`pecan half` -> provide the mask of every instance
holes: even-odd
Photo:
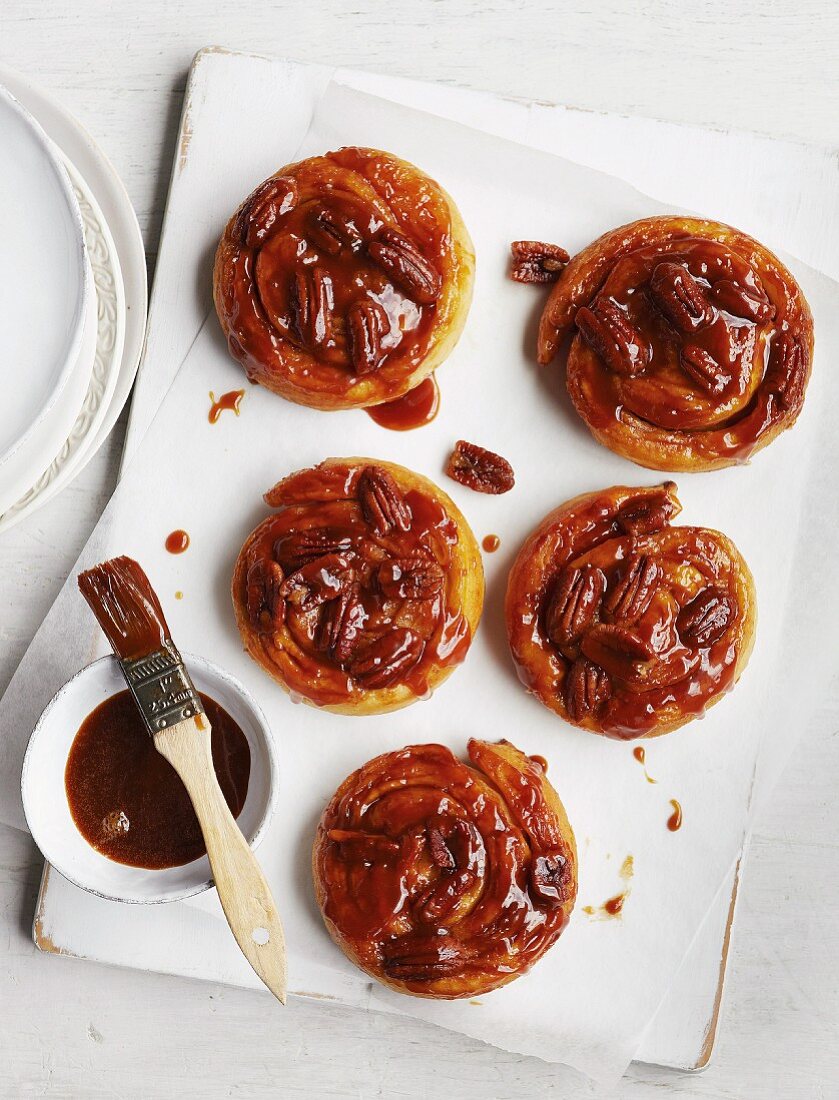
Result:
[[[711,323],[714,318],[714,311],[699,283],[682,264],[662,260],[654,267],[649,284],[650,297],[661,312],[676,328],[685,333],[691,333]]]
[[[530,892],[536,900],[552,908],[562,905],[565,900],[570,876],[570,868],[566,857],[557,851],[551,853],[535,855],[529,867],[529,884]]]
[[[571,257],[563,247],[537,241],[521,240],[512,242],[511,249],[513,262],[510,274],[513,280],[523,283],[543,284],[556,281]]]
[[[359,633],[366,620],[367,615],[359,594],[358,584],[353,583],[335,598],[325,603],[321,620],[319,642],[330,658],[342,666],[349,660],[358,641]]]
[[[284,609],[284,601],[281,593],[284,580],[283,570],[277,562],[260,558],[252,562],[247,570],[246,579],[246,607],[250,623],[261,632],[277,630],[282,624]]]
[[[367,250],[371,259],[380,267],[419,304],[431,304],[439,298],[442,292],[442,277],[411,239],[393,227],[383,227],[369,244]]]
[[[293,532],[276,540],[273,550],[275,558],[283,564],[287,571],[293,572],[309,562],[329,554],[344,553],[351,551],[353,547],[353,539],[339,530],[328,528],[309,528]]]
[[[427,837],[432,860],[442,873],[417,898],[414,908],[416,918],[426,923],[436,923],[448,916],[456,907],[460,899],[476,882],[478,873],[483,869],[483,845],[480,835],[474,825],[460,818],[441,818],[438,824],[427,827]]]
[[[654,596],[661,576],[661,570],[655,560],[646,555],[638,555],[629,559],[623,575],[615,587],[606,596],[603,607],[616,622],[634,623],[647,611]]]
[[[404,532],[410,531],[412,521],[411,510],[391,474],[384,467],[370,466],[364,469],[358,481],[357,492],[362,514],[378,536],[385,536],[395,529]]]
[[[615,675],[619,674],[628,662],[648,662],[656,655],[653,647],[630,628],[624,625],[599,623],[592,627],[582,639],[581,647],[584,654],[593,662]]]
[[[267,180],[256,189],[241,207],[234,224],[234,233],[246,248],[257,248],[264,244],[271,235],[278,227],[278,219],[293,209],[298,199],[297,183],[290,177],[278,177]]]
[[[498,495],[508,492],[514,487],[515,477],[513,469],[509,462],[501,456],[478,445],[463,440],[459,440],[450,456],[447,466],[447,474],[462,485],[475,491],[487,494]]]
[[[405,628],[393,628],[352,657],[349,664],[349,674],[366,688],[375,690],[384,687],[405,674],[418,663],[422,656],[425,646],[424,640],[412,631]]]
[[[325,555],[306,564],[287,577],[283,583],[280,592],[284,599],[292,606],[305,613],[318,607],[329,600],[333,600],[348,590],[355,581],[355,554],[350,552]]]
[[[801,346],[789,332],[775,334],[771,345],[765,383],[770,393],[774,395],[781,409],[787,411],[799,408],[803,402],[806,380],[804,356]]]
[[[332,207],[318,206],[310,212],[307,219],[308,235],[316,246],[328,255],[335,256],[341,251],[342,247],[347,246],[353,251],[357,251],[363,244],[363,239],[353,220]]]
[[[393,598],[425,600],[435,598],[443,589],[445,578],[442,568],[434,561],[427,558],[401,558],[385,560],[378,568],[377,575],[378,586],[384,595]]]
[[[365,298],[352,304],[347,312],[347,324],[350,355],[356,375],[364,375],[376,370],[382,365],[384,358],[381,342],[389,327],[387,315],[381,304],[369,298]]]
[[[455,973],[462,969],[467,957],[466,951],[457,940],[450,936],[410,934],[382,945],[383,969],[388,977],[409,981],[432,981]]]
[[[712,645],[724,635],[735,614],[735,604],[729,594],[711,585],[700,592],[680,610],[676,622],[677,629],[682,640],[697,647],[704,647]]]
[[[573,644],[593,621],[606,588],[606,577],[600,569],[590,564],[579,567],[574,567],[564,570],[556,582],[546,613],[546,632],[551,642],[560,647]]]
[[[758,323],[771,320],[775,314],[775,308],[762,290],[755,288],[746,288],[731,280],[719,280],[710,287],[709,295],[717,306],[730,314]]]
[[[630,500],[616,514],[615,521],[620,531],[625,534],[636,537],[653,533],[664,528],[676,512],[676,506],[667,489],[675,490],[675,483],[669,483],[658,492],[647,495],[639,500]]]
[[[328,839],[338,846],[338,854],[341,859],[348,862],[354,862],[358,860],[369,863],[384,863],[400,854],[400,842],[383,834],[370,833],[358,830],[332,829],[327,832]]]
[[[564,702],[569,715],[573,721],[579,722],[594,712],[611,697],[611,683],[607,674],[604,670],[584,657],[579,657],[570,667],[566,676],[564,695]]]
[[[581,336],[595,354],[616,374],[632,377],[642,373],[650,363],[650,350],[622,308],[610,298],[597,299],[591,308],[583,307],[576,312],[575,322]]]
[[[318,347],[330,341],[333,335],[333,298],[331,278],[317,267],[311,269],[298,271],[292,280],[289,293],[289,303],[293,329],[304,346]]]
[[[680,365],[684,371],[706,391],[715,396],[720,395],[731,380],[731,374],[720,365],[709,352],[697,345],[688,344],[683,346],[680,353]]]

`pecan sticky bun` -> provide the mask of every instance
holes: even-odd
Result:
[[[232,593],[239,628],[248,653],[293,696],[334,712],[368,714],[392,710],[428,696],[464,659],[482,612],[484,581],[479,547],[467,522],[448,496],[429,480],[400,466],[364,458],[332,459],[283,479],[264,498],[276,511],[248,536],[235,565]]]
[[[644,219],[610,231],[574,257],[560,273],[541,317],[538,342],[538,361],[548,364],[565,338],[572,335],[567,366],[567,386],[574,405],[596,439],[615,452],[644,466],[665,470],[709,470],[743,462],[794,423],[802,407],[813,356],[813,329],[810,309],[794,277],[768,249],[749,236],[721,223],[687,217],[661,216]]]
[[[756,616],[755,592],[750,571],[733,542],[721,533],[706,528],[670,525],[681,508],[672,481],[653,488],[618,487],[577,497],[551,512],[523,545],[510,574],[506,600],[506,619],[511,650],[523,683],[540,701],[571,723],[600,734],[624,740],[667,733],[700,715],[735,685],[752,650]]]
[[[327,410],[369,406],[392,400],[414,388],[451,353],[465,323],[471,299],[474,264],[473,246],[455,204],[439,185],[415,167],[385,152],[362,148],[345,148],[286,166],[258,187],[229,221],[217,251],[214,275],[214,301],[232,355],[241,363],[250,379],[297,403]]]
[[[504,740],[494,744],[472,739],[468,745],[469,764],[461,763],[448,748],[435,744],[413,746],[377,757],[349,776],[337,791],[319,822],[313,853],[315,891],[328,931],[347,956],[369,975],[395,990],[421,997],[445,999],[477,996],[502,986],[529,969],[552,946],[567,924],[577,894],[577,856],[574,835],[559,797],[546,778],[542,765]]]

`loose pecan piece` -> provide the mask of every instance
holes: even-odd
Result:
[[[590,564],[579,567],[567,568],[558,578],[546,611],[546,631],[551,642],[560,647],[572,645],[593,621],[606,588],[606,577],[600,569]]]
[[[683,370],[706,391],[715,396],[719,396],[731,380],[731,374],[718,363],[709,352],[697,345],[687,344],[682,347],[680,354],[680,364]]]
[[[292,532],[276,540],[273,550],[275,558],[283,564],[287,571],[293,572],[309,562],[326,555],[350,552],[353,547],[352,538],[339,530],[328,528],[310,528]]]
[[[349,672],[352,677],[366,688],[373,690],[386,686],[412,669],[421,659],[425,646],[424,640],[412,631],[405,628],[393,628],[370,644],[365,649],[354,654],[349,663]]]
[[[383,970],[388,977],[409,981],[431,981],[451,975],[462,969],[467,957],[466,949],[451,936],[409,934],[383,945]]]
[[[426,600],[435,598],[443,589],[445,578],[442,568],[435,561],[422,557],[385,560],[378,568],[377,573],[378,586],[384,595],[393,598]]]
[[[600,623],[594,625],[584,636],[581,643],[582,651],[589,659],[612,673],[617,675],[627,662],[648,662],[655,656],[654,648],[630,628],[624,625]]]
[[[765,380],[770,393],[774,395],[781,409],[787,411],[800,408],[804,400],[805,382],[805,368],[803,352],[801,346],[790,333],[784,332],[774,336],[771,346]]]
[[[442,292],[442,277],[411,239],[395,228],[383,226],[368,246],[368,255],[379,266],[419,304],[430,304],[437,300]]]
[[[258,558],[248,567],[246,577],[246,606],[250,623],[261,632],[277,630],[281,625],[284,609],[284,601],[281,593],[284,580],[283,570],[277,562]]]
[[[363,243],[363,239],[353,220],[332,207],[320,206],[313,209],[309,214],[307,220],[309,236],[318,248],[329,255],[337,255],[346,244],[352,251],[357,251]]]
[[[735,604],[729,594],[711,585],[700,592],[680,610],[676,622],[677,629],[682,640],[697,647],[704,647],[712,645],[724,635],[735,614]]]
[[[762,290],[757,288],[746,288],[731,280],[719,280],[711,286],[709,293],[715,304],[730,314],[758,323],[771,320],[775,313],[775,309]]]
[[[400,841],[382,834],[371,833],[358,830],[330,829],[327,835],[329,840],[338,846],[339,859],[349,862],[362,861],[368,863],[378,863],[387,862],[400,854]]]
[[[575,322],[581,336],[591,349],[611,371],[619,375],[633,377],[643,372],[650,363],[650,347],[645,343],[622,308],[610,298],[601,298],[596,301],[591,308],[583,307],[576,312]]]
[[[385,357],[382,350],[382,338],[388,330],[388,318],[382,305],[368,297],[352,304],[348,310],[347,321],[350,355],[356,375],[364,375],[376,370],[381,366]]]
[[[664,528],[676,512],[676,508],[669,491],[675,490],[674,482],[666,483],[658,493],[647,495],[640,500],[631,500],[620,509],[615,517],[615,522],[622,533],[636,537],[653,533]]]
[[[685,333],[691,333],[711,323],[714,318],[714,311],[699,283],[682,264],[662,260],[654,267],[649,284],[649,294],[655,304],[664,315],[676,328]]]
[[[253,249],[262,246],[278,227],[278,219],[293,209],[297,202],[298,195],[296,182],[287,176],[267,180],[256,189],[242,206],[236,218],[234,229],[235,234],[245,247]]]
[[[570,870],[566,856],[558,852],[534,855],[529,868],[529,885],[531,894],[540,902],[552,908],[562,905],[565,899],[570,875]]]
[[[362,514],[377,535],[384,536],[395,530],[406,532],[410,530],[412,522],[412,516],[410,508],[393,478],[387,470],[378,466],[368,466],[362,473],[357,484],[357,493]]]
[[[512,242],[511,249],[513,261],[510,275],[513,280],[523,283],[543,284],[556,281],[570,258],[569,253],[562,247],[542,242],[522,240]]]
[[[638,555],[629,559],[622,577],[604,600],[604,608],[615,621],[633,624],[647,611],[654,596],[661,576],[661,570],[655,560],[646,555]]]
[[[447,475],[461,484],[477,492],[495,495],[506,493],[514,487],[515,477],[513,469],[509,462],[501,456],[478,445],[459,439],[450,457],[447,467]]]
[[[333,335],[333,298],[331,278],[317,267],[311,269],[298,271],[292,280],[289,293],[289,302],[293,329],[304,346],[317,348],[329,342]]]
[[[342,665],[349,661],[358,640],[359,633],[367,618],[366,612],[360,599],[358,585],[354,583],[336,597],[325,604],[320,625],[320,645],[333,660]]]
[[[581,656],[570,667],[566,676],[564,695],[564,702],[569,715],[573,720],[578,722],[594,712],[611,697],[611,683],[606,672],[596,664]]]
[[[282,596],[290,605],[305,613],[318,607],[327,601],[335,599],[350,588],[355,583],[355,554],[350,552],[329,554],[308,563],[297,570],[285,579],[280,590]]]

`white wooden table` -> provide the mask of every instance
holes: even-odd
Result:
[[[839,7],[830,0],[775,0],[745,16],[746,3],[703,0],[580,4],[477,0],[370,0],[211,5],[202,0],[148,0],[134,5],[101,0],[3,0],[0,10],[0,59],[24,71],[58,96],[92,132],[120,171],[138,212],[153,265],[186,72],[194,51],[211,43],[490,89],[505,94],[716,126],[745,128],[821,144],[839,146]],[[195,1096],[509,1097],[586,1096],[589,1088],[564,1070],[496,1050],[417,1022],[299,1002],[280,1016],[266,996],[37,955],[30,942],[30,922],[42,861],[28,836],[0,827],[0,1096],[106,1097]],[[839,738],[826,736],[803,743],[756,829],[746,870],[716,1056],[706,1073],[692,1076],[634,1066],[616,1094],[622,1097],[839,1097],[839,830],[831,810],[839,774]],[[79,480],[38,514],[0,538],[0,692],[90,532],[114,484],[124,420]],[[837,715],[824,728],[839,731]]]

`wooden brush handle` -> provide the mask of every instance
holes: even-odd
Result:
[[[226,919],[242,951],[259,977],[284,1005],[286,997],[286,956],[283,930],[269,887],[258,862],[230,811],[216,777],[211,754],[211,726],[205,714],[199,719],[187,719],[154,734],[155,747],[174,767],[187,789],[203,833],[212,873]]]

